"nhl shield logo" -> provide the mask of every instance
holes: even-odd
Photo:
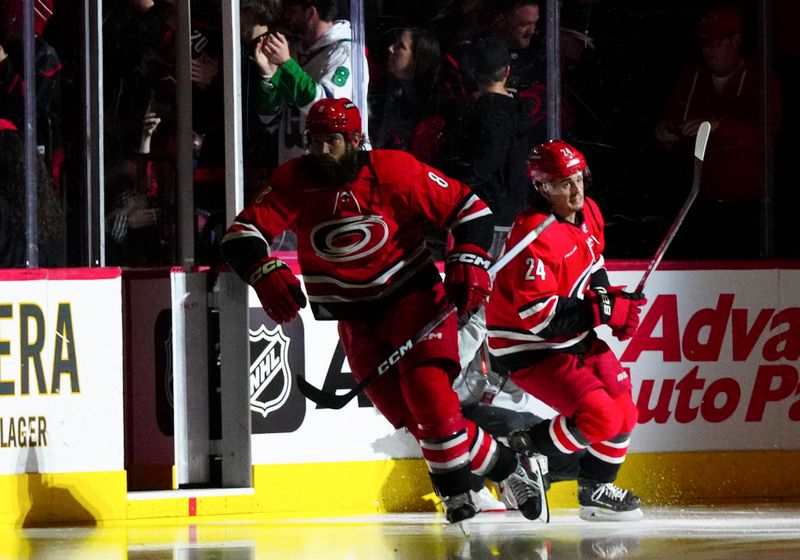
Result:
[[[289,398],[292,386],[292,376],[288,356],[290,341],[278,324],[272,331],[262,324],[256,331],[249,330],[251,355],[251,363],[249,373],[250,401],[250,409],[265,418],[272,412],[281,408]]]

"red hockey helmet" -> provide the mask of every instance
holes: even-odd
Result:
[[[579,151],[569,144],[560,140],[552,140],[535,147],[531,152],[528,161],[528,174],[533,181],[543,183],[550,182],[579,173],[585,173],[587,169],[587,164],[584,156]]]
[[[361,134],[361,118],[359,110],[353,102],[346,98],[334,99],[325,98],[316,102],[312,107],[306,119],[305,126],[307,134],[332,134],[341,133],[347,141],[351,140],[353,132]]]

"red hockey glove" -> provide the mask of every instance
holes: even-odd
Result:
[[[623,341],[630,339],[634,336],[638,328],[640,321],[639,315],[643,306],[647,304],[647,300],[642,293],[637,293],[621,292],[621,297],[629,302],[629,306],[628,315],[626,319],[626,323],[622,326],[612,328],[612,333],[618,340]]]
[[[463,244],[453,248],[446,258],[444,283],[447,296],[461,314],[471,311],[486,302],[490,294],[492,283],[488,272],[491,262],[489,255],[485,250],[475,244]]]
[[[291,271],[286,263],[278,259],[272,257],[263,259],[249,275],[249,283],[255,290],[266,313],[277,323],[285,323],[297,316],[297,312],[306,305],[306,298],[302,291],[300,283]]]
[[[641,309],[648,302],[643,294],[625,292],[619,287],[603,287],[599,286],[587,291],[587,299],[591,305],[594,327],[606,323],[612,330],[612,334],[617,338],[622,341],[632,338],[638,328]]]

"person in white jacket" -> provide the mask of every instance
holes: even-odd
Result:
[[[306,152],[303,134],[307,114],[313,104],[323,98],[354,98],[352,27],[347,20],[337,20],[337,0],[286,0],[283,20],[289,31],[299,38],[291,42],[283,33],[272,31],[258,38],[253,56],[261,72],[262,79],[259,97],[256,101],[261,115],[273,115],[279,126],[278,164],[281,164]],[[367,89],[366,59],[362,48],[359,55],[363,57],[364,83],[359,86]],[[361,108],[363,125],[365,134],[367,129],[366,108]]]

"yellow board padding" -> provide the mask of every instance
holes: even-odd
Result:
[[[0,476],[0,494],[4,499],[0,501],[0,524],[21,527],[49,525],[67,522],[77,524],[92,526],[103,520],[124,518],[126,501],[126,479],[124,470],[107,472],[27,474]]]
[[[341,514],[362,514],[387,512],[434,511],[433,504],[423,497],[432,490],[425,463],[419,459],[320,464],[268,465],[255,466],[254,482],[258,497],[266,499],[264,507],[293,516]]]
[[[273,519],[357,515],[390,512],[435,511],[435,504],[424,496],[430,492],[430,483],[424,461],[417,459],[334,463],[265,465],[253,466],[254,495],[211,496],[198,492],[195,501],[195,516],[256,516]],[[178,496],[128,501],[128,520],[190,516],[189,491],[181,491]]]
[[[738,502],[742,503],[763,502],[800,502],[800,451],[757,450],[752,451],[698,452],[643,454],[630,454],[620,472],[619,485],[632,488],[652,505],[683,505]]]
[[[800,502],[800,451],[731,451],[727,452],[697,452],[630,454],[621,469],[616,484],[621,487],[632,490],[642,498],[645,507],[693,505],[721,503]],[[553,509],[577,507],[577,484],[573,481],[553,483],[548,494],[549,504]]]

